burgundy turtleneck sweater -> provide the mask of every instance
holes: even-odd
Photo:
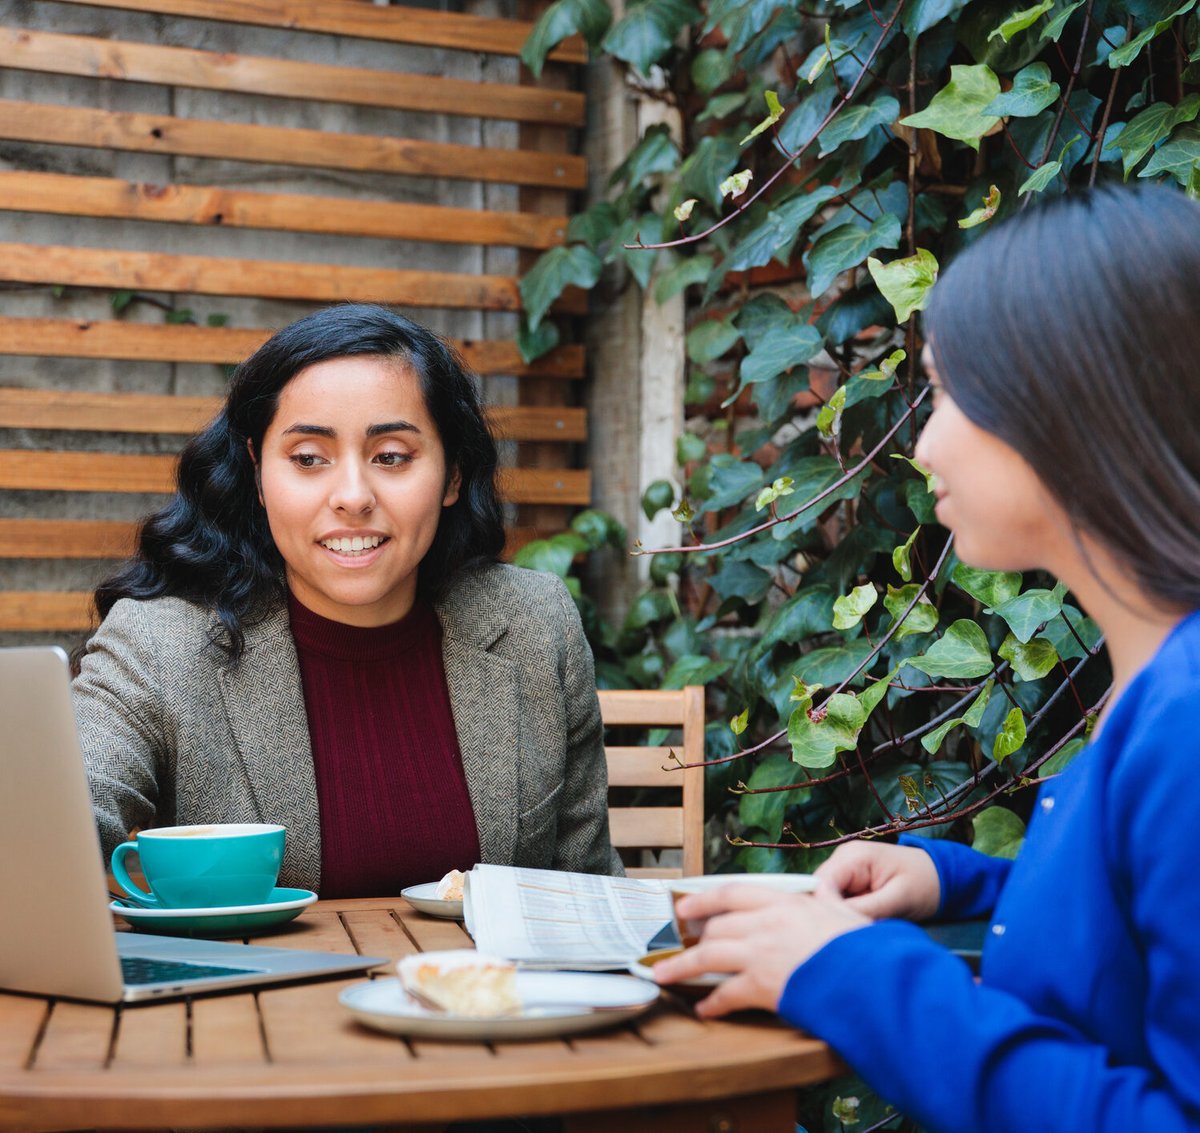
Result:
[[[461,759],[443,665],[441,627],[431,606],[418,602],[404,619],[384,627],[360,628],[322,618],[289,597],[289,614],[298,657],[315,769],[322,846],[321,897],[394,896],[405,886],[437,880],[451,868],[468,869],[479,860],[478,836]]]

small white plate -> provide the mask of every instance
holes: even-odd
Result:
[[[460,921],[464,919],[463,901],[438,898],[436,892],[439,882],[430,882],[408,887],[401,890],[401,895],[417,910],[432,916]]]
[[[451,1015],[426,1009],[407,997],[398,979],[378,979],[355,984],[341,991],[338,999],[362,1023],[373,1028],[415,1038],[497,1041],[553,1037],[603,1028],[625,1022],[649,1010],[658,999],[658,987],[651,988],[629,976],[592,973],[519,971],[516,976],[518,994],[528,1006],[519,1015],[485,1018]]]
[[[633,975],[657,985],[653,971],[654,966],[658,961],[681,954],[683,948],[677,946],[650,952],[629,965],[629,970]],[[669,989],[678,990],[682,989],[695,992],[711,990],[729,978],[729,973],[704,973],[692,979],[662,986]]]

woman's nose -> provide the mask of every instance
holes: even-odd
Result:
[[[362,514],[370,511],[374,508],[376,501],[369,479],[356,463],[341,464],[330,498],[330,505],[333,510],[353,514]]]

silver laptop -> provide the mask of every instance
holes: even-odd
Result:
[[[134,1002],[360,971],[384,962],[384,958],[115,932],[104,870],[76,728],[66,653],[56,647],[0,649],[0,909],[0,989],[104,1002]]]

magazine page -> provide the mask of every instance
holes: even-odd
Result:
[[[671,904],[665,881],[658,879],[637,879],[482,864],[467,873],[464,900],[466,926],[479,950],[531,967],[591,970],[624,967],[647,952],[647,943],[671,921]]]

